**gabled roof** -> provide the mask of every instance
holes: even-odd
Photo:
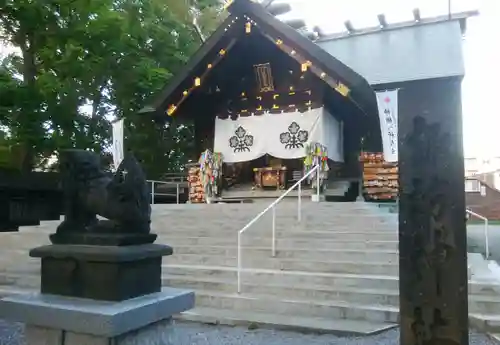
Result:
[[[376,114],[376,98],[373,90],[364,78],[328,53],[306,37],[278,19],[265,10],[261,5],[247,0],[237,0],[228,8],[230,15],[212,35],[207,39],[182,70],[173,77],[165,87],[153,100],[149,105],[142,109],[139,113],[160,116],[165,114],[169,108],[177,108],[190,96],[191,90],[186,91],[186,84],[199,77],[203,78],[214,69],[225,53],[229,50],[243,33],[245,24],[250,21],[265,34],[267,38],[276,42],[276,46],[300,63],[308,63],[312,72],[323,79],[329,86],[355,105],[365,114]]]

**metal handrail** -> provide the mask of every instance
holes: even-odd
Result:
[[[171,185],[175,183],[176,187],[176,203],[179,204],[180,202],[180,183],[184,182],[185,181],[180,182],[164,181],[151,180],[147,180],[148,183],[151,183],[151,205],[155,205],[155,196],[170,196],[173,194],[167,193],[155,193],[155,185],[158,184],[164,184]]]
[[[466,209],[466,213],[467,213],[480,219],[484,221],[484,225],[485,245],[485,253],[486,259],[488,259],[490,255],[489,248],[489,231],[488,227],[489,223],[488,219],[486,217],[472,211],[468,209]]]
[[[272,209],[272,256],[275,257],[276,253],[276,215],[275,206],[294,189],[298,187],[298,211],[297,218],[300,223],[301,219],[301,183],[316,171],[317,171],[317,186],[316,190],[318,202],[319,201],[320,183],[319,165],[316,165],[280,196],[265,209],[257,215],[238,232],[237,255],[237,292],[241,293],[241,266],[242,262],[241,241],[241,235],[266,213]]]

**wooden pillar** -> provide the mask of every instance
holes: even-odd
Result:
[[[464,179],[461,104],[461,80],[456,78],[408,83],[399,92],[399,178],[400,188],[399,213],[400,290],[401,345],[464,345],[468,344],[468,298]]]

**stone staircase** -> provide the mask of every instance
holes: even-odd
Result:
[[[243,251],[242,292],[237,294],[237,231],[268,205],[269,201],[246,204],[181,205],[153,205],[153,231],[159,235],[158,242],[174,246],[174,255],[163,260],[163,284],[167,286],[193,289],[196,293],[196,308],[180,316],[182,319],[212,323],[264,325],[280,328],[303,329],[344,334],[372,334],[394,326],[398,321],[398,267],[397,214],[391,214],[367,203],[314,203],[303,200],[302,222],[297,222],[297,199],[284,200],[276,209],[277,256],[271,257],[271,212],[267,214],[242,235]],[[28,257],[29,248],[49,243],[47,235],[54,231],[57,222],[46,222],[39,226],[25,228],[19,233],[0,234],[0,295],[35,290],[39,287],[39,261]],[[496,330],[500,323],[500,285],[482,281],[471,281],[469,304],[472,324],[490,330]]]

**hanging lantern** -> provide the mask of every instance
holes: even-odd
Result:
[[[194,81],[194,86],[197,87],[201,85],[201,79],[198,77],[196,77]]]

